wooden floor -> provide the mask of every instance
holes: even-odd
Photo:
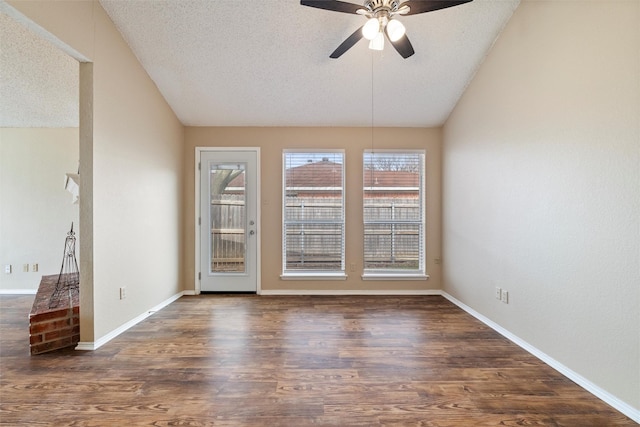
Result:
[[[316,426],[629,426],[635,423],[439,296],[375,297],[342,296],[338,297],[212,296],[183,297],[92,353],[69,350],[29,357],[27,316],[33,296],[0,296],[0,426],[289,426],[293,427]]]

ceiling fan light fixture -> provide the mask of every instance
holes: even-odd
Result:
[[[374,50],[382,51],[384,48],[384,36],[382,32],[381,31],[377,33],[377,35],[370,41],[369,45],[369,49]]]
[[[363,0],[362,6],[343,0],[300,0],[300,5],[326,10],[363,16],[368,18],[367,22],[356,30],[331,53],[330,58],[338,58],[364,37],[370,41],[369,48],[375,50],[384,50],[384,38],[388,38],[395,50],[405,59],[411,57],[415,52],[411,43],[405,33],[406,29],[402,23],[393,19],[397,15],[414,15],[449,8],[473,1],[474,0]]]
[[[370,18],[365,24],[362,28],[362,36],[368,40],[374,40],[380,32],[380,21],[376,18]]]
[[[405,35],[406,29],[404,25],[399,21],[395,19],[391,19],[387,25],[387,33],[389,38],[391,42],[395,42],[401,39]]]

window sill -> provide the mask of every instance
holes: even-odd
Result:
[[[280,275],[281,280],[346,280],[347,276],[344,272],[336,273],[331,273],[301,272],[299,273],[284,273]]]
[[[404,280],[411,281],[425,281],[429,280],[429,275],[421,273],[409,273],[405,274],[393,273],[388,273],[366,272],[361,276],[363,280],[391,280],[400,281]]]

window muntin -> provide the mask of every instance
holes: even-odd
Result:
[[[424,151],[365,151],[363,159],[363,180],[364,264],[365,274],[425,274],[424,234],[425,226],[425,198],[424,194],[425,158]]]
[[[307,273],[312,274],[321,274],[344,273],[345,257],[344,173],[344,151],[303,151],[285,150],[283,157],[283,274]]]

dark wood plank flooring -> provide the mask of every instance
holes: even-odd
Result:
[[[453,427],[478,426],[629,426],[637,424],[441,297],[288,296],[209,295],[182,298],[91,353],[67,350],[29,357],[27,317],[33,296],[0,296],[0,425],[7,426],[350,426],[430,426]]]

